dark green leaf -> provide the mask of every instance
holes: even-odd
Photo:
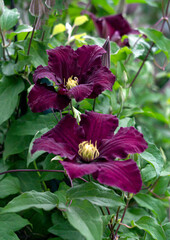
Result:
[[[0,118],[0,124],[1,124],[5,121],[11,116],[15,109],[18,101],[18,94],[24,90],[24,84],[23,80],[19,77],[15,78],[16,77],[3,77],[3,78],[0,82],[0,113],[1,111]]]
[[[96,205],[101,206],[113,207],[118,206],[123,206],[124,204],[124,202],[119,195],[117,195],[114,191],[96,183],[95,183],[89,182],[91,183],[85,183],[72,188],[68,190],[67,195],[68,198],[73,199],[79,199],[83,200],[85,199]]]
[[[35,208],[42,209],[48,211],[49,211],[56,207],[58,203],[58,196],[50,192],[43,192],[29,191],[31,192],[26,192],[15,198],[11,201],[2,209],[0,213],[18,212],[35,207]]]
[[[23,218],[16,214],[0,214],[0,239],[5,240],[20,240],[14,232],[17,231],[30,224],[29,221]]]
[[[68,221],[68,220],[64,218],[61,214],[57,213],[56,213],[54,214],[53,214],[52,218],[54,226],[51,227],[48,231],[53,234],[59,236],[64,239],[67,240],[74,240],[72,239],[80,240],[84,240],[84,238],[80,233],[80,232],[75,229]]]
[[[149,233],[155,240],[167,240],[163,229],[156,221],[154,218],[148,216],[144,216],[146,217],[143,217],[136,222],[132,222],[134,223],[132,224],[140,229],[142,229]]]
[[[4,198],[12,194],[16,194],[16,193],[20,192],[20,184],[19,180],[15,177],[13,177],[9,175],[10,176],[7,176],[3,179],[0,181],[0,198]]]
[[[102,239],[102,235],[103,229],[102,219],[97,208],[88,201],[86,200],[73,200],[70,207],[67,208],[66,214],[71,225],[79,231],[86,239],[87,240],[100,240]]]
[[[140,31],[145,34],[146,34],[148,38],[156,44],[158,48],[164,52],[168,59],[170,58],[170,40],[164,36],[162,32],[156,30],[151,28],[140,28]]]
[[[162,202],[161,201],[161,200],[155,198],[149,195],[141,193],[140,193],[136,195],[135,194],[134,198],[139,205],[140,206],[144,207],[145,208],[150,209],[155,215],[160,222],[161,222],[165,219],[166,215],[166,211],[164,206]]]

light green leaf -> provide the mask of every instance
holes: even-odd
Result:
[[[79,16],[75,18],[74,22],[74,26],[79,26],[83,24],[88,21],[88,20],[87,16],[83,15],[81,16]]]
[[[15,8],[11,10],[12,9],[4,8],[3,14],[1,15],[0,22],[1,28],[3,31],[7,31],[11,29],[11,28],[15,26],[20,16],[20,15],[17,9]]]
[[[57,34],[65,31],[66,29],[65,25],[60,23],[54,26],[52,34],[53,36]]]
[[[145,216],[143,217],[136,222],[133,222],[132,220],[132,225],[133,225],[139,228],[140,229],[142,229],[149,233],[155,240],[167,240],[166,235],[165,237],[165,233],[162,227],[158,224],[154,218],[147,216]]]
[[[135,201],[140,205],[138,206],[142,206],[143,207],[151,210],[160,222],[161,222],[165,219],[166,215],[166,211],[164,206],[162,202],[160,201],[162,200],[156,199],[153,197],[152,196],[141,193],[138,194],[134,196]]]
[[[79,199],[83,200],[85,199],[96,205],[101,206],[113,207],[118,206],[124,206],[124,202],[119,195],[117,195],[114,191],[96,183],[89,182],[91,183],[85,183],[72,188],[67,191],[67,197],[73,200],[74,199]]]
[[[141,153],[140,156],[145,160],[148,162],[154,167],[157,174],[157,178],[159,176],[161,172],[164,165],[164,161],[161,153],[159,149],[152,143],[148,143],[148,148],[144,151],[146,152]]]
[[[158,48],[164,52],[168,59],[170,58],[170,40],[164,36],[162,32],[156,30],[151,28],[140,28],[140,32],[141,32],[147,35],[148,38],[156,44]]]
[[[16,194],[16,193],[20,192],[20,183],[18,179],[19,178],[13,177],[9,175],[10,176],[7,176],[3,179],[0,181],[0,198],[4,198],[12,194]]]
[[[0,212],[1,213],[6,213],[19,212],[27,209],[34,208],[42,209],[46,211],[49,211],[53,209],[57,206],[58,202],[58,196],[50,192],[37,192],[33,190],[34,191],[26,192],[15,198],[6,205]]]
[[[18,101],[18,94],[24,90],[24,84],[23,80],[19,77],[15,78],[16,77],[3,77],[0,82],[0,113],[1,111],[0,118],[0,124],[1,124],[5,121],[11,116],[15,109]]]
[[[87,240],[101,240],[102,238],[103,232],[103,228],[102,219],[100,215],[98,210],[93,204],[86,200],[73,200],[72,204],[68,208],[66,212],[65,212],[71,225],[79,231],[86,239]]]

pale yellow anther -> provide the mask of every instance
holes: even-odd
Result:
[[[97,141],[95,142],[95,146],[91,143],[91,139],[90,142],[86,141],[83,142],[79,144],[79,149],[78,153],[82,158],[84,161],[89,162],[93,161],[95,159],[99,156],[99,152],[97,148]]]
[[[66,84],[66,88],[69,90],[78,85],[78,78],[76,77],[72,78],[74,77],[72,75],[69,79],[68,77],[68,80]]]

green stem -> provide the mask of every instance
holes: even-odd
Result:
[[[93,111],[95,111],[96,97],[93,102]]]
[[[73,115],[74,117],[74,112],[72,103],[72,99],[70,102],[70,107]]]
[[[45,191],[48,191],[48,189],[45,183],[45,181],[42,181],[42,185],[43,185]],[[38,168],[35,160],[33,163],[36,170],[38,170]],[[37,173],[39,177],[40,179],[41,177],[41,175],[39,171],[37,171]]]
[[[32,41],[35,29],[37,22],[38,18],[36,17],[35,16],[34,26],[33,24],[33,29],[30,40],[28,48],[27,55],[29,55]]]
[[[7,60],[5,54],[5,40],[1,27],[0,28],[0,33],[2,40],[3,56],[4,60],[6,61]]]

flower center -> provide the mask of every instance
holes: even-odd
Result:
[[[93,161],[93,160],[99,156],[99,152],[97,148],[97,141],[95,142],[95,146],[91,143],[91,139],[90,142],[86,141],[83,141],[83,142],[79,144],[79,149],[78,153],[82,158],[84,161],[89,162]]]
[[[72,75],[69,79],[68,77],[68,80],[66,84],[66,88],[69,90],[78,85],[78,78],[76,77],[72,78],[74,77]]]

